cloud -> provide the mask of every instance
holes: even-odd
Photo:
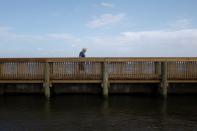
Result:
[[[43,34],[39,35],[29,34],[24,34],[16,33],[9,29],[8,28],[0,27],[0,57],[36,57],[65,56],[65,55],[69,56],[73,54],[74,54],[74,52],[73,48],[79,48],[73,46],[80,42],[80,39],[75,37],[70,34],[66,33],[61,33]]]
[[[14,40],[30,40],[34,41],[37,40],[35,41],[39,40],[37,41],[41,40],[45,41],[50,40],[63,40],[67,41],[68,40],[78,41],[80,40],[76,38],[69,34],[65,33],[56,33],[48,34],[36,35],[22,34],[14,33],[11,29],[11,28],[4,27],[0,27],[0,37],[1,39]]]
[[[172,29],[180,30],[181,29],[187,29],[192,27],[191,19],[179,19],[169,24]]]
[[[60,40],[69,41],[75,42],[79,42],[80,40],[80,38],[77,38],[67,33],[55,33],[51,34],[48,34],[43,37],[46,37],[46,39]]]
[[[101,2],[100,5],[104,7],[111,8],[113,8],[115,6],[111,3]]]
[[[97,28],[109,25],[112,25],[117,23],[121,21],[125,16],[125,14],[123,13],[121,13],[116,15],[110,14],[103,14],[98,17],[97,17],[94,19],[88,22],[87,25],[92,28]]]
[[[11,27],[0,26],[0,32],[6,32],[12,29]]]
[[[150,56],[150,57],[169,56],[169,57],[174,56],[197,56],[197,51],[196,53],[197,45],[197,29],[182,29],[184,30],[170,31],[166,31],[160,30],[150,31],[128,32],[123,32],[116,36],[110,37],[95,37],[90,40],[94,51],[94,52],[91,53],[95,56],[98,56],[98,54],[104,56],[122,56],[122,57],[126,56],[130,57],[135,56],[141,56],[145,57]],[[102,54],[100,53],[98,52],[102,52]]]
[[[193,29],[167,30],[153,30],[137,31],[139,32],[132,31],[122,32],[116,35],[111,36],[107,35],[101,37],[97,36],[91,36],[91,35],[79,38],[67,33],[57,33],[38,35],[23,34],[15,33],[12,31],[1,27],[0,34],[0,56],[3,57],[56,57],[60,56],[69,57],[77,57],[80,50],[84,47],[88,48],[87,56],[92,57],[140,57],[157,57],[161,56],[170,57],[178,56],[187,57],[191,56],[196,57],[197,55],[196,48],[197,50],[197,29],[193,28]]]

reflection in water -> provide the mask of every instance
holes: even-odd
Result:
[[[159,130],[193,130],[197,129],[197,105],[196,100],[197,96],[179,96],[169,97],[166,101],[156,97],[138,96],[110,96],[108,100],[103,100],[101,97],[89,95],[90,96],[76,95],[69,95],[65,96],[57,96],[47,101],[43,97],[35,96],[0,96],[0,130],[34,130],[38,131],[49,130],[85,130],[115,130],[119,131],[124,130],[146,130],[150,131]]]
[[[109,109],[109,101],[106,99],[105,98],[102,102],[102,106],[101,106],[103,114],[104,113],[108,113]]]
[[[45,117],[50,118],[50,112],[51,114],[50,108],[51,110],[50,104],[50,100],[48,99],[46,99],[44,103],[44,107]]]

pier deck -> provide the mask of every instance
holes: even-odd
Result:
[[[0,58],[0,83],[8,84],[9,83],[43,83],[44,88],[46,97],[50,97],[50,88],[56,83],[101,83],[103,91],[104,96],[108,96],[108,89],[112,83],[157,83],[161,85],[161,94],[166,97],[167,93],[167,90],[169,83],[197,83],[197,57],[182,58],[176,57],[170,58],[164,57],[152,58],[146,57],[148,58]]]

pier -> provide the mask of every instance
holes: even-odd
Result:
[[[100,85],[101,92],[106,99],[110,93],[109,90],[112,84],[114,85],[119,84],[154,84],[158,85],[158,93],[165,98],[167,97],[169,85],[172,83],[177,84],[182,84],[180,83],[189,84],[197,84],[197,58],[195,57],[182,58],[176,57],[170,58],[164,57],[160,57],[130,58],[112,58],[0,58],[0,94],[4,94],[6,91],[6,85],[11,84],[42,84],[43,92],[47,98],[51,98],[51,89],[56,90],[55,84],[95,84]],[[83,69],[79,68],[82,64]],[[187,87],[184,88],[187,90]]]

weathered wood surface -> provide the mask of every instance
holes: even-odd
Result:
[[[49,71],[50,69],[50,74],[49,78],[51,83],[64,83],[68,83],[87,82],[99,83],[103,81],[102,68],[103,63],[107,62],[108,66],[107,66],[109,82],[119,82],[123,83],[142,82],[156,82],[161,80],[161,62],[167,62],[167,79],[171,82],[181,81],[190,82],[197,82],[197,57],[178,58],[172,57],[174,58],[161,57],[163,58],[155,57],[148,57],[146,58],[0,58],[0,83],[6,83],[23,82],[36,83],[45,82],[45,63],[48,62],[50,63]],[[79,69],[79,65],[82,61],[85,69],[82,71]]]

